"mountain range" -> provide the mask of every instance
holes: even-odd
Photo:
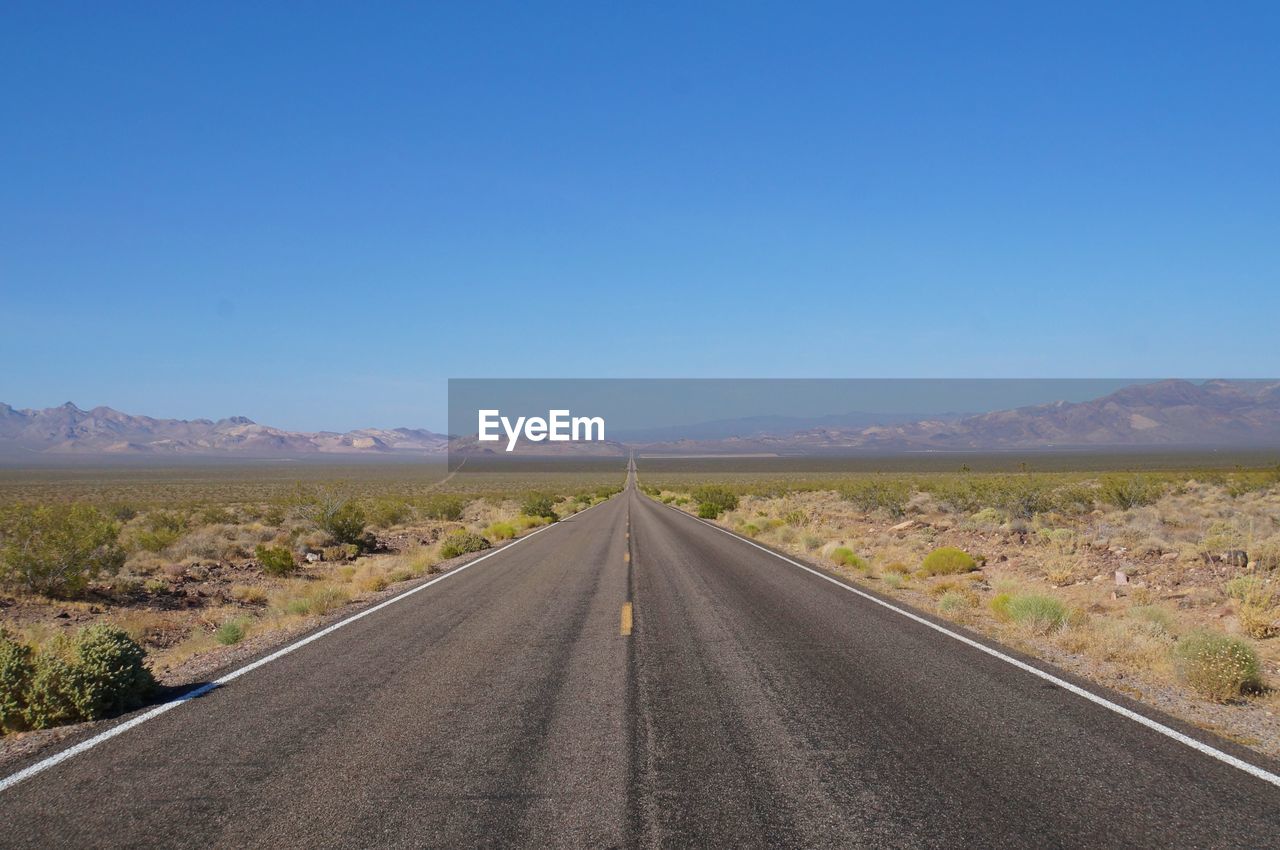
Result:
[[[1171,380],[1127,386],[1111,394],[1085,402],[1060,402],[966,416],[943,416],[906,421],[854,413],[828,417],[815,422],[776,417],[756,417],[626,435],[612,434],[608,444],[574,446],[569,455],[618,455],[633,448],[652,453],[755,453],[778,454],[1060,449],[1081,448],[1280,448],[1280,382],[1215,380],[1202,382]],[[258,424],[246,418],[176,420],[126,414],[104,406],[85,411],[70,403],[42,410],[17,409],[0,402],[0,457],[36,459],[42,456],[105,455],[289,457],[323,455],[367,457],[443,455],[448,446],[448,437],[422,428],[362,429],[344,432],[295,432]]]
[[[17,409],[0,402],[0,457],[79,454],[90,455],[135,455],[284,457],[317,454],[365,455],[412,454],[433,455],[444,453],[447,437],[422,429],[362,429],[345,432],[294,432],[259,424],[240,416],[216,420],[200,419],[192,420],[160,419],[123,413],[106,406],[83,410],[69,402],[58,407],[39,410]]]

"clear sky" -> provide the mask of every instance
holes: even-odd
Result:
[[[0,400],[25,408],[73,402],[179,418],[242,415],[283,427],[444,426],[445,378],[510,376],[837,377],[1275,376],[1280,373],[1280,7],[1273,3],[925,4],[669,3],[61,4],[5,2],[0,21]]]

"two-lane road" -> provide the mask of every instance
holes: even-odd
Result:
[[[205,846],[1135,846],[1258,847],[1280,845],[1280,789],[661,504],[629,487],[624,493],[1,792],[0,846]],[[619,627],[626,602],[634,604],[631,635]]]

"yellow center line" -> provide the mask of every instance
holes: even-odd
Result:
[[[621,608],[621,613],[620,634],[623,636],[630,636],[632,632],[633,619],[632,602],[625,602]]]

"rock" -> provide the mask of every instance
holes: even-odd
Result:
[[[893,533],[899,533],[907,531],[921,525],[920,521],[913,519],[909,519],[890,527],[889,531]]]
[[[306,562],[310,564],[313,564],[321,561],[322,559],[320,555],[316,553],[312,552],[307,552],[304,557]]]
[[[1122,570],[1115,570],[1114,577],[1115,584],[1120,586],[1129,584],[1129,580],[1127,574]]]
[[[1098,574],[1093,577],[1091,581],[1095,583],[1100,583],[1105,582],[1107,577],[1103,574]]]
[[[1227,565],[1237,567],[1247,567],[1249,558],[1246,551],[1237,549],[1223,552],[1219,555],[1219,560]]]
[[[1128,551],[1127,547],[1119,546],[1110,547],[1107,551],[1111,554],[1118,555],[1122,555]]]
[[[1177,561],[1181,555],[1175,551],[1173,552],[1168,552],[1164,553],[1159,557],[1163,561],[1170,562]]]

